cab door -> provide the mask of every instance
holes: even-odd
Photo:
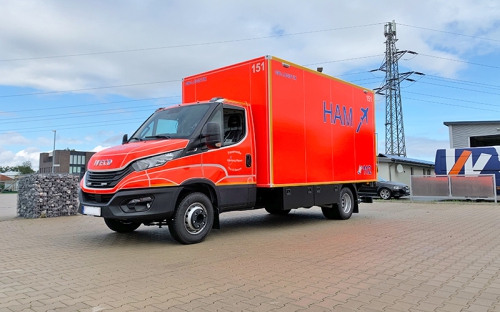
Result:
[[[254,157],[253,130],[250,122],[251,118],[249,108],[223,104],[214,111],[208,121],[219,124],[221,132],[221,145],[219,148],[209,149],[205,146],[206,150],[202,155],[202,165],[204,177],[212,181],[216,186],[220,195],[220,200],[219,207],[222,211],[242,208],[253,207],[255,202],[256,192],[255,161]]]

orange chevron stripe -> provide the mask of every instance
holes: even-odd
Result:
[[[457,160],[452,168],[449,173],[449,175],[458,175],[461,170],[472,153],[471,151],[464,150]]]

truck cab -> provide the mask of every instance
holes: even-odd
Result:
[[[214,216],[217,222],[219,212],[253,207],[255,203],[256,184],[255,173],[253,131],[251,112],[246,104],[216,98],[206,102],[183,104],[159,109],[150,116],[128,140],[126,137],[122,145],[110,148],[95,154],[89,163],[87,172],[81,182],[80,199],[83,213],[103,217],[108,227],[118,232],[127,232],[135,230],[141,223],[148,225],[160,225],[168,220],[172,220],[175,209],[182,201],[186,201],[188,206],[182,220],[186,223],[189,234],[184,238],[179,234],[174,235],[184,243],[196,240],[212,227]],[[202,202],[195,204],[185,197],[196,193],[197,200]],[[212,211],[216,205],[215,217]],[[169,229],[174,226],[169,223]]]

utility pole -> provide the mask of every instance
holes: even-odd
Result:
[[[52,166],[52,173],[54,173],[55,160],[55,156],[56,150],[55,151],[56,137],[56,130],[51,130],[54,132],[53,149]]]
[[[376,88],[377,94],[385,95],[386,105],[385,140],[385,154],[394,155],[406,157],[406,151],[404,130],[402,104],[400,90],[400,82],[404,80],[416,81],[407,77],[413,74],[423,75],[422,73],[416,72],[411,72],[399,73],[398,61],[403,55],[407,53],[416,55],[418,53],[411,51],[398,51],[396,48],[396,23],[393,21],[384,25],[384,34],[386,38],[386,49],[384,62],[379,69],[373,70],[374,71],[380,70],[385,72],[385,77],[384,84],[381,88]]]

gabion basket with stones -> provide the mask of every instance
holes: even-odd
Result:
[[[23,176],[19,181],[19,185],[17,209],[17,213],[19,217],[30,218],[38,218],[53,217],[77,215],[79,202],[78,198],[79,176],[68,174],[34,174]]]

